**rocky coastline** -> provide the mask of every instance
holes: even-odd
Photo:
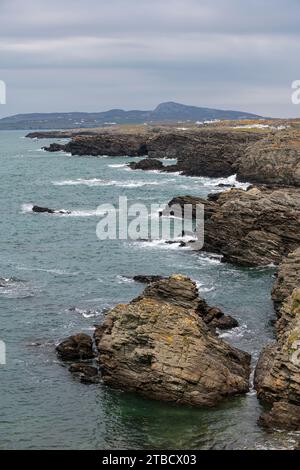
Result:
[[[245,191],[234,188],[209,195],[207,199],[187,195],[174,197],[167,205],[192,203],[195,212],[197,204],[204,204],[205,226],[204,251],[221,255],[224,261],[248,267],[277,266],[277,275],[272,294],[276,314],[275,341],[265,347],[261,353],[255,372],[255,387],[258,399],[272,408],[262,414],[258,423],[266,428],[300,430],[300,284],[300,141],[298,127],[284,125],[282,130],[242,130],[221,128],[179,131],[167,128],[133,132],[104,132],[99,135],[73,135],[68,144],[52,144],[45,150],[52,151],[62,150],[77,155],[146,156],[143,160],[129,164],[132,169],[167,171],[178,171],[187,176],[225,177],[235,173],[238,180],[256,184]],[[100,378],[109,385],[138,393],[150,398],[197,406],[212,406],[227,397],[247,392],[249,386],[250,358],[247,353],[232,348],[217,336],[218,329],[236,327],[236,321],[215,307],[209,307],[204,300],[199,298],[196,287],[191,280],[179,275],[163,278],[144,275],[136,281],[148,284],[142,295],[127,304],[118,305],[108,313],[102,325],[97,326],[92,347],[100,370],[87,369],[87,376],[93,381]],[[69,368],[84,380],[84,365],[80,363]],[[162,163],[161,158],[176,159],[176,164],[167,167]]]

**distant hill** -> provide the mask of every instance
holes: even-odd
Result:
[[[126,111],[119,109],[113,109],[105,112],[87,113],[79,112],[57,113],[44,113],[20,114],[0,119],[0,130],[35,129],[54,129],[89,128],[98,127],[115,124],[131,124],[167,122],[190,121],[194,122],[199,121],[221,119],[235,120],[242,119],[258,119],[262,116],[238,111],[213,109],[186,105],[173,102],[160,103],[153,111],[144,111],[136,110]]]

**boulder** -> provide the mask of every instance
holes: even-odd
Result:
[[[136,392],[146,397],[165,401],[197,406],[213,406],[227,397],[245,393],[249,390],[250,355],[229,345],[210,330],[196,311],[198,304],[197,289],[190,279],[180,275],[174,275],[167,279],[150,284],[141,296],[129,303],[118,305],[108,313],[104,322],[95,332],[95,339],[104,382],[114,387]]]
[[[94,357],[93,344],[92,338],[88,334],[80,333],[69,337],[60,343],[56,348],[57,353],[60,358],[66,361],[90,359]]]

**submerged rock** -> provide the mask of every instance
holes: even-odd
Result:
[[[83,383],[98,383],[100,379],[98,368],[88,364],[79,362],[80,363],[74,363],[69,367],[69,371],[75,376],[79,378]]]
[[[69,337],[58,345],[56,348],[57,353],[60,358],[67,361],[72,360],[79,360],[90,359],[94,357],[93,344],[92,338],[88,335],[83,333],[79,333],[79,334]]]
[[[51,209],[44,207],[42,207],[34,205],[32,208],[32,211],[37,213],[41,213],[58,214],[71,214],[71,211],[59,210],[59,211]]]
[[[133,391],[149,398],[197,406],[212,406],[229,396],[246,393],[249,389],[250,355],[227,344],[209,329],[197,312],[198,298],[196,285],[185,276],[174,275],[167,279],[150,284],[141,296],[129,303],[118,305],[108,313],[104,322],[95,332],[95,339],[102,371],[103,380],[109,385],[126,390]]]
[[[134,281],[146,284],[164,279],[164,277],[159,275],[137,275],[133,277],[133,279]]]
[[[51,209],[44,207],[36,206],[36,205],[32,207],[32,211],[38,213],[48,213],[53,214],[56,212],[52,209]]]

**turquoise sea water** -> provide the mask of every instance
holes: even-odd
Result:
[[[142,399],[133,395],[113,390],[101,384],[87,386],[74,379],[55,355],[55,344],[66,336],[81,331],[92,334],[94,324],[102,321],[104,309],[131,299],[142,291],[143,285],[132,282],[129,277],[135,274],[159,274],[184,273],[198,282],[200,294],[213,305],[217,305],[240,321],[240,327],[223,335],[233,345],[253,353],[254,363],[262,346],[273,338],[272,320],[274,315],[270,298],[273,269],[240,269],[205,255],[156,242],[100,241],[96,238],[97,208],[101,203],[117,203],[119,195],[126,195],[131,202],[165,203],[178,194],[192,194],[204,196],[216,188],[217,180],[184,177],[179,175],[127,170],[123,165],[131,158],[73,157],[60,152],[51,154],[39,150],[49,142],[24,139],[25,132],[0,132],[1,213],[0,245],[1,249],[0,278],[5,278],[0,287],[0,337],[7,345],[7,364],[0,366],[0,449],[204,449],[285,448],[292,447],[295,436],[287,433],[266,433],[255,424],[262,408],[252,390],[245,396],[229,400],[211,411],[173,406]],[[30,210],[32,204],[74,211],[70,216],[33,214]]]

